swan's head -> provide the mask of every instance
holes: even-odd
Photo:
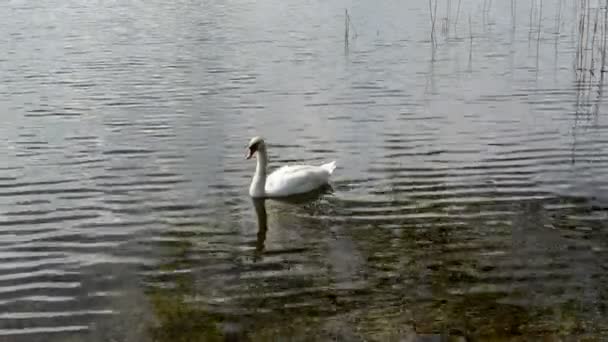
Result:
[[[249,151],[248,152],[246,159],[248,159],[252,158],[255,153],[260,150],[262,150],[265,148],[264,141],[262,137],[256,136],[251,139],[248,146]]]

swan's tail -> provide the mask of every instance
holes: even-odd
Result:
[[[333,173],[336,168],[336,161],[332,161],[332,162],[327,163],[320,166],[322,168],[326,170],[327,170],[330,175]]]

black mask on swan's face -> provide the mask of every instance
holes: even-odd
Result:
[[[248,147],[249,150],[246,159],[251,159],[256,152],[263,148],[264,144],[263,138],[259,137],[255,137],[251,139],[251,140]]]

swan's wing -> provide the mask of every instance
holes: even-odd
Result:
[[[272,173],[267,177],[265,189],[266,193],[272,196],[284,196],[311,191],[327,183],[330,174],[328,170],[317,166],[301,165],[296,165],[292,166],[283,166]]]

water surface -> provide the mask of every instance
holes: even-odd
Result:
[[[560,1],[520,2],[500,2],[450,1],[450,18],[445,22],[447,1],[439,3],[433,49],[428,3],[424,1],[156,1],[50,1],[42,2],[11,1],[0,4],[0,149],[0,264],[0,341],[210,341],[232,335],[240,340],[396,340],[407,337],[435,340],[448,334],[456,340],[473,339],[608,338],[608,224],[608,126],[603,99],[603,74],[576,67],[578,8]],[[319,163],[338,160],[332,191],[303,203],[253,202],[246,194],[255,163],[244,160],[245,146],[252,135],[263,135],[268,141],[272,168],[285,163]],[[344,8],[352,19],[348,45],[344,41]]]

